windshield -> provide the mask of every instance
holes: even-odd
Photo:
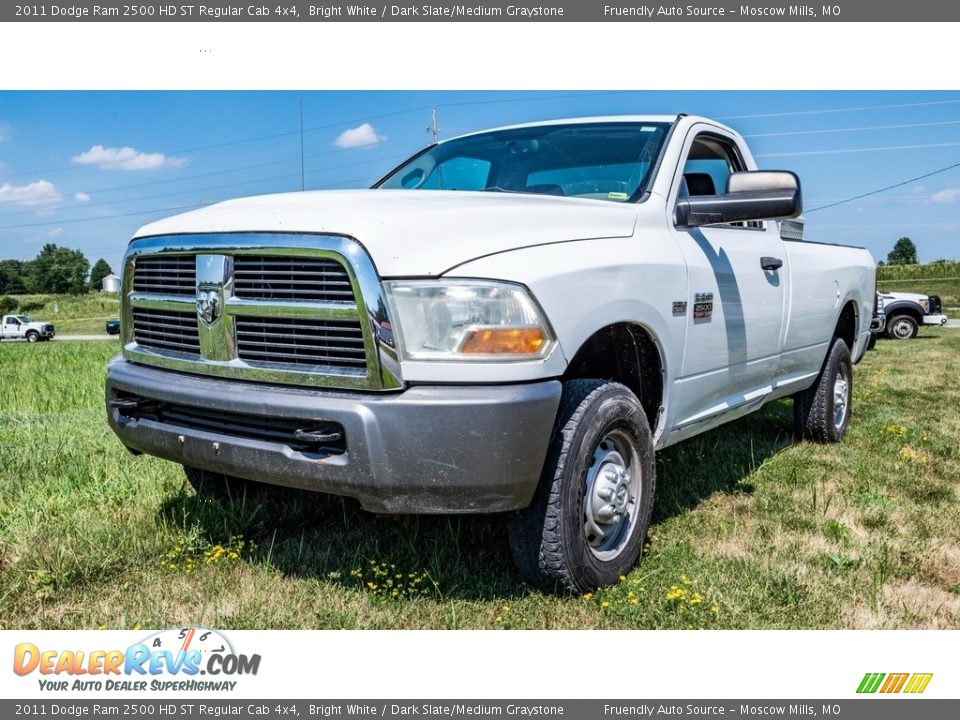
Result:
[[[22,323],[27,324],[31,323],[32,321],[29,316],[22,315],[20,316],[16,316],[18,320]]]
[[[527,193],[597,199],[620,202],[633,200],[642,193],[651,170],[657,159],[669,126],[665,123],[619,122],[599,122],[526,127],[487,132],[448,141],[432,147],[402,165],[374,186],[389,189],[447,190]]]

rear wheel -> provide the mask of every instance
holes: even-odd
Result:
[[[794,412],[795,434],[798,439],[807,439],[822,443],[838,442],[843,438],[850,420],[852,405],[853,371],[849,349],[843,339],[835,338],[816,382],[808,389],[794,396]]]
[[[655,484],[655,469],[652,437],[647,418],[636,396],[625,385],[599,380],[577,380],[566,383],[551,445],[538,488],[530,506],[511,517],[508,523],[511,549],[520,574],[526,582],[539,588],[583,593],[601,586],[617,584],[619,577],[632,569],[637,561],[650,522]]]
[[[208,497],[223,501],[236,501],[242,499],[246,496],[252,496],[262,488],[262,484],[236,477],[188,466],[183,466],[187,480],[194,489],[199,497]]]
[[[888,338],[896,340],[914,339],[918,335],[919,326],[916,320],[912,317],[908,315],[898,315],[888,320],[886,331]]]

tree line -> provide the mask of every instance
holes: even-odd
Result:
[[[101,280],[113,272],[109,264],[100,257],[92,267],[82,251],[47,243],[33,260],[0,260],[0,295],[11,294],[80,294],[101,289]]]

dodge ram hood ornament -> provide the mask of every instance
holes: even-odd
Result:
[[[205,323],[209,325],[213,324],[220,316],[222,311],[219,290],[211,290],[199,289],[197,293],[196,305],[198,313]]]

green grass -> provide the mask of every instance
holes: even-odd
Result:
[[[14,295],[10,297],[29,309],[25,312],[35,320],[54,323],[58,335],[89,334],[104,335],[104,324],[106,320],[119,318],[119,296],[115,293],[89,293],[82,295]]]
[[[832,447],[792,442],[790,403],[782,402],[659,454],[655,517],[642,562],[617,586],[583,598],[547,596],[525,588],[512,569],[501,517],[390,518],[366,514],[352,501],[273,488],[225,503],[199,499],[186,487],[179,467],[152,457],[131,457],[108,430],[102,405],[103,378],[111,346],[89,343],[0,345],[3,391],[0,395],[0,628],[110,628],[163,627],[185,622],[232,628],[960,628],[960,384],[955,380],[960,331],[931,329],[912,342],[881,341],[856,369],[854,422],[844,443]]]

